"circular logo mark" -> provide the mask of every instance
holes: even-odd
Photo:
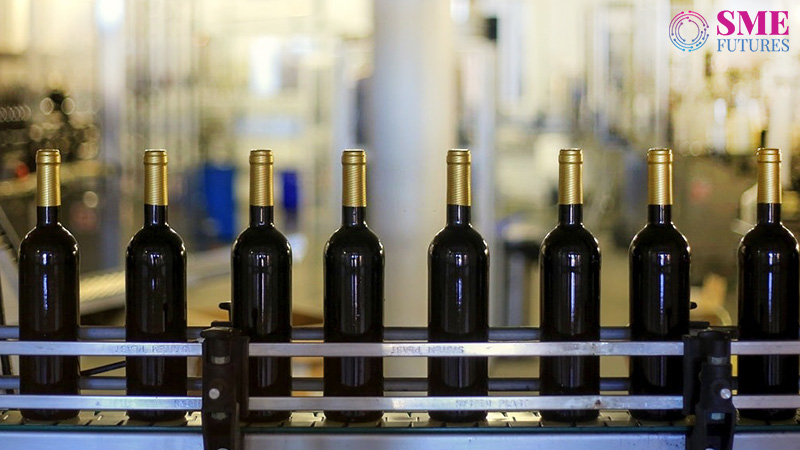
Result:
[[[705,18],[698,13],[691,11],[682,12],[673,17],[669,27],[669,34],[671,42],[678,48],[684,51],[693,51],[702,47],[706,42],[708,38],[708,30],[709,26]]]

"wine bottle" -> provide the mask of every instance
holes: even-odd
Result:
[[[382,342],[383,335],[384,267],[384,251],[380,240],[368,227],[366,221],[366,156],[364,150],[345,150],[342,155],[343,175],[343,192],[342,225],[329,239],[324,249],[324,342]],[[381,358],[371,357],[346,357],[342,358],[324,358],[324,396],[383,396],[383,362]],[[382,415],[382,411],[324,411],[328,419],[342,422],[379,420]]]
[[[291,273],[292,253],[288,240],[274,225],[273,180],[273,154],[271,150],[252,150],[250,154],[250,225],[238,237],[233,246],[232,253],[232,312],[233,326],[241,330],[253,342],[291,342]],[[250,357],[249,362],[249,394],[256,397],[291,396],[291,363],[289,357]],[[278,421],[288,419],[291,411],[250,411],[247,417],[250,421]]]
[[[61,205],[60,172],[61,155],[58,149],[43,149],[36,152],[37,176],[37,220],[35,226],[20,243],[19,254],[19,339],[33,341],[77,341],[79,322],[79,249],[75,238],[59,221]],[[20,394],[39,394],[77,395],[79,391],[79,358],[75,356],[20,356]],[[25,418],[36,420],[62,420],[77,416],[78,410],[25,409],[20,412]]]
[[[182,239],[167,223],[167,155],[165,150],[146,150],[144,155],[145,183],[144,225],[131,239],[126,252],[126,340],[132,342],[185,342],[187,322],[186,289],[186,253]],[[183,357],[143,357],[128,357],[126,371],[127,393],[133,396],[186,396],[187,364]],[[132,410],[127,413],[131,419],[145,421],[160,421],[180,419],[185,416],[185,411],[157,410]]]
[[[436,234],[428,250],[429,317],[428,336],[430,342],[486,342],[488,338],[488,301],[489,249],[481,235],[473,228],[470,221],[471,203],[471,159],[469,150],[450,150],[447,154],[447,213],[446,226]],[[428,358],[428,393],[432,396],[486,396],[488,392],[488,360],[484,357],[463,358]],[[485,419],[487,411],[430,411],[431,419],[447,422],[479,421]]]
[[[562,149],[559,154],[559,186],[558,225],[545,237],[540,251],[541,307],[541,341],[599,341],[600,321],[600,271],[601,257],[597,240],[582,224],[583,204],[582,169],[583,156],[581,149]],[[561,356],[557,357],[542,357],[540,365],[540,394],[545,395],[597,395],[599,391],[599,358],[594,356]],[[543,419],[560,421],[579,421],[595,419],[598,415],[597,410],[542,410]]]
[[[738,251],[739,274],[738,287],[738,308],[740,340],[798,340],[800,295],[798,280],[799,263],[797,241],[793,235],[781,222],[782,191],[780,177],[781,154],[778,149],[760,148],[757,152],[758,174],[757,203],[757,223],[741,240]],[[738,356],[738,393],[745,395],[774,395],[798,393],[798,355],[768,355],[764,356]],[[741,416],[761,420],[781,420],[794,418],[795,409],[776,409],[740,410]]]
[[[650,149],[647,154],[648,168],[648,223],[633,239],[629,251],[630,289],[630,316],[631,340],[652,341],[680,341],[683,335],[689,334],[690,286],[690,248],[686,239],[672,223],[672,151],[668,149]],[[630,358],[630,395],[683,395],[683,359],[679,356],[639,356]],[[684,416],[680,410],[632,410],[634,418],[645,420],[681,420]]]

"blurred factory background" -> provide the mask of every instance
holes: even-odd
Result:
[[[247,222],[247,155],[251,147],[275,150],[277,225],[290,237],[294,250],[294,324],[320,323],[322,307],[322,246],[339,221],[341,149],[367,148],[369,221],[387,247],[386,325],[424,325],[427,320],[426,250],[431,238],[444,222],[445,150],[460,147],[473,149],[475,224],[490,244],[492,256],[492,325],[538,325],[538,244],[555,222],[558,150],[563,147],[584,147],[586,224],[599,237],[603,256],[603,325],[627,324],[627,246],[646,218],[646,149],[667,146],[675,150],[675,221],[692,245],[694,318],[728,324],[736,320],[736,247],[754,219],[755,149],[760,146],[780,147],[784,153],[785,221],[797,231],[800,149],[800,60],[795,46],[782,53],[720,52],[711,43],[694,52],[682,52],[669,42],[668,26],[673,15],[688,9],[714,14],[721,9],[788,10],[789,29],[800,30],[800,8],[788,1],[548,0],[144,0],[0,0],[0,225],[8,251],[0,253],[0,274],[8,323],[16,320],[15,248],[35,220],[34,152],[40,148],[59,148],[63,155],[64,219],[82,247],[82,310],[88,323],[116,321],[123,306],[124,279],[121,271],[125,245],[142,221],[142,153],[145,148],[166,148],[169,153],[170,222],[183,236],[189,251],[190,325],[202,325],[222,316],[215,305],[230,298],[229,253],[231,242]]]

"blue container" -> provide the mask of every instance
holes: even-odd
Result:
[[[289,214],[296,215],[299,208],[300,194],[299,177],[297,171],[291,170],[285,170],[280,173],[282,188],[282,192],[281,205],[288,215]]]
[[[203,169],[203,190],[207,215],[214,225],[214,237],[226,241],[232,240],[236,233],[234,185],[235,170],[234,166],[206,164]]]

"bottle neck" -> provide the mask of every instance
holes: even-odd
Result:
[[[59,220],[60,206],[37,206],[37,226],[51,225],[58,224]]]
[[[363,152],[354,152],[344,151],[342,162],[342,205],[346,208],[364,208],[366,205],[366,173],[365,156]]]
[[[157,205],[145,204],[144,209],[144,226],[158,226],[167,224],[167,205]]]
[[[274,206],[260,206],[250,205],[250,227],[269,226],[274,226]]]
[[[781,203],[757,203],[757,223],[781,223]]]
[[[145,175],[144,186],[144,201],[145,205],[155,205],[164,206],[168,205],[167,170],[167,161],[166,152],[162,150],[146,150],[144,160]]]
[[[59,223],[59,216],[61,201],[60,170],[60,153],[57,151],[40,150],[37,154],[37,189],[36,193],[37,209],[37,225],[53,225]],[[49,154],[50,159],[46,159]]]
[[[469,207],[471,204],[471,161],[469,151],[465,150],[449,150],[447,157],[447,197],[448,213],[451,206],[465,206]]]
[[[60,170],[60,166],[56,164],[44,164],[37,166],[37,206],[42,207],[46,207],[61,206]]]
[[[671,205],[673,201],[672,160],[672,154],[670,149],[650,149],[647,154],[648,164],[648,205],[655,206]]]
[[[447,215],[446,222],[448,226],[468,226],[471,222],[471,206],[447,204]]]
[[[780,172],[780,160],[770,162],[764,161],[759,161],[758,166],[757,204],[778,204],[782,203],[782,192]]]
[[[273,158],[271,150],[252,150],[250,157],[250,191],[251,223],[253,219],[254,207],[271,207],[274,205],[273,184]]]
[[[574,204],[558,204],[558,220],[560,225],[582,225],[583,213],[582,209],[583,205],[579,203]]]
[[[366,207],[360,206],[362,207],[342,206],[342,226],[345,227],[366,226]]]
[[[652,224],[660,224],[658,225],[668,224],[672,222],[672,205],[659,205],[649,204],[648,207],[648,222]]]
[[[559,156],[559,170],[558,205],[574,205],[583,203],[582,168],[582,151],[578,149],[565,149],[560,151]]]

